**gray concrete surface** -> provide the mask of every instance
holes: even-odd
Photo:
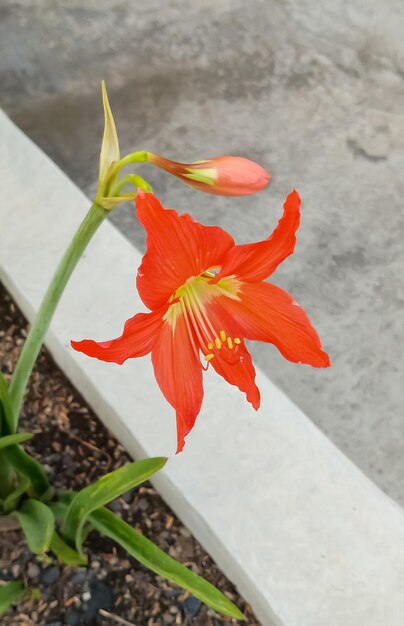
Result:
[[[163,174],[141,169],[163,201],[207,223],[219,223],[243,242],[265,237],[277,223],[285,194],[295,185],[303,198],[303,216],[296,253],[278,270],[274,281],[291,292],[310,314],[334,363],[328,372],[285,363],[271,346],[251,346],[258,364],[379,486],[404,504],[404,374],[403,351],[404,327],[404,224],[403,201],[404,141],[404,44],[402,36],[404,5],[397,0],[336,1],[206,0],[202,2],[106,0],[80,2],[64,0],[0,0],[0,105],[88,194],[94,193],[102,119],[99,91],[101,77],[107,81],[123,152],[143,147],[180,160],[194,160],[224,153],[247,155],[265,165],[274,177],[269,190],[251,198],[227,199],[201,195]],[[113,221],[141,249],[145,242],[130,207],[115,214]]]

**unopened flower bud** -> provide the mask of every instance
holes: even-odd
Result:
[[[242,157],[228,156],[217,157],[188,164],[184,164],[172,161],[158,155],[148,153],[148,161],[179,178],[185,183],[197,189],[211,194],[233,196],[253,194],[265,188],[271,177],[260,165],[248,159]]]

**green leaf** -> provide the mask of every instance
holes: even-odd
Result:
[[[26,476],[21,477],[18,485],[5,499],[3,503],[3,509],[5,512],[9,512],[17,508],[18,503],[20,498],[24,493],[28,491],[31,483]]]
[[[57,557],[61,563],[68,565],[87,565],[87,558],[83,556],[64,542],[62,538],[54,531],[50,545],[50,548],[54,553]]]
[[[32,486],[32,495],[37,498],[44,499],[51,496],[53,491],[49,484],[46,474],[41,465],[21,448],[17,445],[6,447],[3,451],[3,454],[12,466],[16,469],[18,473],[30,479]]]
[[[156,573],[174,582],[190,592],[204,603],[225,615],[242,620],[245,618],[238,608],[223,594],[210,583],[173,559],[149,540],[143,536],[109,510],[103,508],[93,512],[90,516],[90,521],[96,530],[115,541],[141,563]]]
[[[2,428],[2,432],[4,431],[5,434],[9,434],[14,432],[14,422],[12,406],[7,382],[3,374],[0,371],[0,402],[2,406],[2,412],[5,423]]]
[[[0,450],[9,446],[21,443],[30,439],[33,437],[33,433],[26,433],[23,432],[14,434],[4,436],[0,438]]]
[[[42,555],[48,550],[53,536],[55,522],[53,513],[44,503],[37,500],[30,499],[24,502],[20,510],[15,512],[14,515],[17,516],[27,540],[28,546],[33,553]]]
[[[76,494],[76,492],[72,491],[67,491],[63,492],[57,492],[56,497],[58,499],[48,503],[48,506],[52,511],[56,520],[59,522],[63,522],[71,502]]]
[[[16,601],[17,601],[24,591],[24,587],[22,583],[18,581],[14,581],[6,584],[0,587],[0,616],[4,614],[9,607]]]
[[[0,400],[1,410],[4,420],[1,433],[5,436],[0,439],[0,449],[3,449],[2,454],[4,461],[8,463],[20,474],[29,479],[32,485],[32,495],[39,498],[45,498],[52,493],[47,477],[41,465],[22,449],[17,445],[18,440],[14,440],[14,446],[7,437],[14,436],[15,429],[14,424],[15,423],[12,406],[11,398],[6,380],[0,371]],[[31,436],[26,433],[21,433],[15,436],[19,438],[19,442],[28,440]]]
[[[86,519],[90,513],[110,502],[124,493],[145,481],[163,467],[167,459],[163,457],[158,457],[130,463],[102,477],[93,484],[83,489],[74,496],[66,515],[62,531],[63,536],[71,546],[75,545],[78,551],[82,554],[83,530]]]

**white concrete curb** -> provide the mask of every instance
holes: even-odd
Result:
[[[166,469],[153,481],[162,495],[252,605],[263,626],[404,626],[404,518],[403,511],[368,480],[260,371],[256,376],[262,393],[262,407],[256,415],[238,392],[213,375],[206,376],[206,393],[203,410],[182,454],[171,458]],[[110,223],[103,224],[68,285],[46,343],[55,359],[105,423],[135,458],[175,452],[174,415],[157,389],[148,358],[133,360],[120,367],[87,358],[70,350],[69,340],[87,337],[105,339],[120,334],[124,320],[143,308],[135,291],[134,276],[141,256]],[[28,318],[32,319],[59,258],[90,204],[76,186],[0,112],[0,277]]]

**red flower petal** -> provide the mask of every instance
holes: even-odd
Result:
[[[253,282],[263,280],[272,274],[280,263],[288,256],[293,253],[296,241],[295,234],[300,222],[300,197],[294,189],[288,196],[284,204],[284,213],[273,233],[267,240],[255,243],[236,246],[230,249],[226,255],[220,271],[212,282],[216,282],[225,276],[235,275],[244,281]]]
[[[210,363],[217,373],[223,377],[228,383],[237,387],[241,392],[245,393],[248,402],[252,405],[255,410],[258,410],[260,403],[260,393],[255,381],[256,372],[252,360],[251,356],[243,342],[237,347],[239,359],[235,360],[217,357],[212,359]]]
[[[199,352],[195,346],[194,337],[189,332],[184,316],[180,315],[176,320],[174,334],[170,323],[166,322],[162,328],[152,351],[152,361],[157,382],[166,399],[176,411],[177,425],[177,453],[183,449],[185,437],[193,427],[201,406],[203,396],[202,375],[202,368],[199,356]]]
[[[226,300],[224,304],[233,314],[245,337],[249,339],[273,343],[285,358],[292,362],[309,364],[315,367],[328,367],[330,363],[329,357],[321,348],[320,340],[306,313],[293,299],[289,294],[273,284],[263,282],[253,284],[247,283],[242,286],[239,293],[241,301]]]
[[[147,232],[147,251],[138,272],[137,285],[141,297],[146,306],[153,310],[163,305],[170,297],[189,277],[196,276],[211,267],[220,265],[227,251],[234,245],[234,241],[230,235],[219,227],[207,226],[202,225],[192,219],[190,215],[186,214],[179,216],[175,210],[164,209],[156,197],[151,193],[145,193],[139,190],[136,202],[137,206],[137,215]]]
[[[226,298],[221,297],[214,300],[211,304],[207,306],[207,314],[213,325],[217,330],[218,338],[220,338],[220,331],[225,332],[226,338],[220,342],[222,344],[219,350],[215,345],[211,352],[215,355],[209,362],[216,372],[224,378],[229,383],[239,388],[239,390],[246,394],[246,397],[256,411],[260,405],[260,393],[258,388],[255,383],[255,377],[256,373],[251,356],[241,338],[242,333],[241,328],[221,304]],[[231,339],[231,349],[227,342],[227,337]],[[233,342],[236,337],[241,342],[236,344]]]
[[[151,351],[160,330],[163,324],[163,316],[166,311],[167,307],[162,307],[161,309],[151,313],[140,313],[129,319],[125,324],[123,332],[121,336],[113,340],[102,342],[98,342],[91,340],[71,341],[72,347],[77,351],[82,352],[88,356],[94,357],[100,360],[122,364],[127,358],[144,356]]]

